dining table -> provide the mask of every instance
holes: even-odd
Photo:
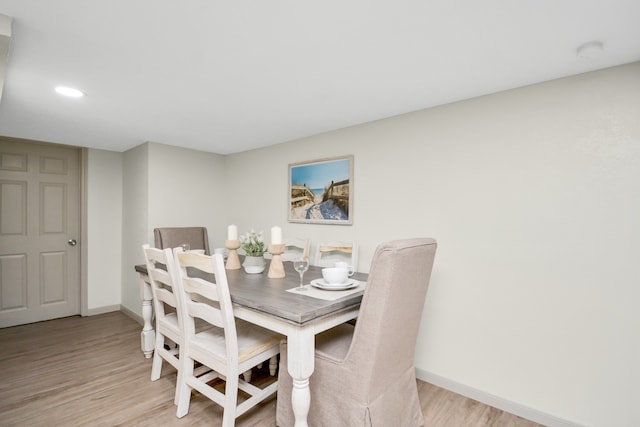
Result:
[[[349,283],[353,283],[353,288],[342,290],[328,290],[309,285],[313,280],[317,285],[322,278],[322,267],[310,266],[304,275],[305,291],[297,290],[300,285],[300,277],[293,267],[292,262],[283,262],[285,274],[285,278],[271,278],[268,273],[269,269],[268,261],[264,273],[248,274],[242,269],[227,269],[226,274],[235,316],[286,336],[287,340],[288,371],[293,380],[292,398],[292,406],[295,417],[295,427],[307,426],[307,417],[312,397],[309,386],[309,382],[314,370],[315,335],[357,317],[368,275],[357,272],[349,278]],[[146,265],[135,265],[135,271],[140,275],[140,288],[142,304],[143,328],[141,334],[141,345],[143,353],[149,359],[152,355],[155,341],[155,333],[152,321],[152,295],[147,273]]]

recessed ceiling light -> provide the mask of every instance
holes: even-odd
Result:
[[[74,98],[83,97],[85,94],[81,91],[73,88],[67,87],[59,86],[55,88],[55,90],[58,94],[69,97],[76,97]]]

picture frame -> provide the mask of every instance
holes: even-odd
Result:
[[[288,221],[294,223],[326,224],[331,225],[353,225],[353,175],[354,159],[353,155],[343,156],[289,164],[289,185],[288,198],[289,208]]]

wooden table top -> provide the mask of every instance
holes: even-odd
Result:
[[[315,319],[323,317],[360,304],[363,296],[364,290],[333,301],[329,301],[311,297],[300,293],[286,292],[287,289],[299,286],[299,274],[294,270],[291,262],[283,262],[285,269],[286,278],[274,279],[268,277],[268,261],[264,272],[259,274],[246,274],[243,269],[233,270],[226,270],[232,302],[238,305],[279,317],[289,322],[299,325],[303,325]],[[304,275],[304,283],[308,284],[312,279],[322,278],[321,267],[310,266],[308,271]],[[368,275],[364,273],[355,273],[352,278],[361,281],[367,281]],[[146,265],[136,265],[135,269],[138,273],[147,274]]]

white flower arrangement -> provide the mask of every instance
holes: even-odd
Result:
[[[263,232],[256,233],[253,229],[251,231],[244,234],[240,237],[241,247],[245,252],[246,256],[263,256],[266,250],[264,241]]]

